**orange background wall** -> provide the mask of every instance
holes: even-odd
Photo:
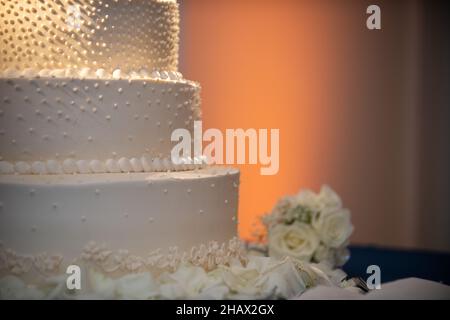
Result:
[[[382,8],[382,31],[369,31],[366,27],[366,8],[370,3],[366,1],[306,1],[292,0],[276,1],[184,0],[182,4],[181,70],[186,77],[200,82],[202,86],[202,101],[204,128],[280,128],[280,172],[274,176],[260,176],[258,166],[241,166],[242,171],[240,195],[239,230],[243,238],[251,238],[252,225],[260,215],[270,210],[280,196],[296,192],[303,187],[318,189],[322,183],[328,183],[341,194],[345,204],[352,210],[356,229],[352,242],[404,246],[420,246],[417,240],[416,201],[417,196],[416,179],[416,99],[418,72],[418,12],[416,2],[398,1],[378,1]]]

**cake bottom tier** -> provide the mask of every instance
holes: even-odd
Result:
[[[133,254],[143,256],[159,248],[165,250],[175,245],[182,251],[209,241],[226,242],[236,235],[236,218],[238,198],[239,170],[219,167],[211,167],[194,171],[159,173],[148,173],[73,175],[22,175],[0,176],[0,241],[4,248],[9,248],[6,256],[14,260],[15,252],[32,256],[40,255],[44,252],[51,254],[59,254],[66,263],[80,256],[82,250],[88,243],[103,244],[113,250],[124,249]],[[15,266],[9,261],[3,261],[4,266]]]

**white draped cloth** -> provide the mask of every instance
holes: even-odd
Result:
[[[378,300],[382,299],[393,300],[413,300],[450,299],[450,286],[445,285],[437,282],[416,278],[408,278],[382,284],[380,289],[371,290],[370,293],[362,294],[356,290],[348,288],[344,289],[336,287],[324,286],[317,286],[307,291],[295,299],[302,300],[335,299],[368,300]]]

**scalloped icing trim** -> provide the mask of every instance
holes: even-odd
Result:
[[[23,255],[16,252],[11,249],[3,247],[5,246],[0,241],[0,272],[8,272],[15,275],[20,275],[35,271],[41,274],[56,274],[60,270],[60,266],[63,260],[62,255],[49,255],[46,253],[42,253],[35,255]]]
[[[101,68],[97,69],[92,69],[88,67],[81,68],[72,68],[50,69],[46,69],[36,70],[31,68],[27,68],[23,70],[12,69],[10,68],[0,72],[0,78],[65,78],[88,79],[115,80],[123,79],[130,80],[151,80],[174,81],[186,81],[181,73],[177,71],[154,70],[150,71],[146,69],[142,69],[138,71],[123,72],[121,69],[115,69],[110,73],[104,69]]]
[[[127,250],[119,250],[115,251],[109,250],[105,246],[92,242],[85,246],[79,258],[73,260],[74,262],[78,261],[85,262],[108,274],[123,274],[136,273],[145,271],[162,272],[166,271],[173,272],[183,264],[188,263],[202,268],[206,271],[210,271],[220,266],[229,265],[234,261],[238,261],[245,266],[248,260],[247,254],[244,245],[238,238],[234,237],[226,243],[219,244],[218,242],[214,241],[193,248],[189,251],[182,252],[176,247],[169,248],[167,253],[164,253],[162,249],[158,249],[143,257],[139,256],[133,255]],[[0,241],[0,272],[3,273],[18,275],[22,275],[34,272],[45,275],[55,275],[59,273],[63,264],[63,256],[58,254],[51,255],[44,253],[33,255],[26,255],[20,254],[11,249],[7,248]]]
[[[74,174],[111,173],[150,172],[177,171],[183,171],[203,168],[207,163],[206,157],[186,158],[180,159],[180,164],[174,164],[170,159],[166,158],[162,159],[158,158],[151,159],[145,156],[138,158],[128,158],[124,157],[117,159],[107,159],[106,161],[94,160],[76,160],[69,158],[62,161],[56,160],[38,161],[30,162],[20,161],[12,163],[8,161],[0,161],[0,174]]]
[[[121,274],[126,273],[137,273],[145,271],[154,271],[161,272],[165,271],[174,272],[180,265],[188,263],[194,266],[200,267],[207,271],[213,270],[219,266],[225,265],[229,266],[234,260],[238,260],[242,265],[246,265],[248,258],[245,248],[240,240],[236,237],[225,243],[220,244],[214,241],[193,248],[189,251],[182,252],[176,247],[172,247],[168,249],[168,253],[164,253],[160,248],[143,257],[130,254],[127,250],[111,251],[107,249],[104,245],[100,245],[94,242],[89,243],[84,249],[81,256],[82,260],[91,264],[105,273]]]

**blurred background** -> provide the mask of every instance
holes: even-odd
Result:
[[[280,128],[280,172],[274,176],[260,176],[258,166],[242,166],[239,217],[239,233],[242,238],[250,240],[259,216],[269,211],[280,197],[298,192],[302,188],[319,189],[322,184],[327,183],[340,194],[346,207],[350,208],[355,229],[351,243],[380,245],[398,248],[420,248],[450,251],[449,137],[450,133],[450,58],[448,34],[449,11],[444,2],[408,1],[317,0],[313,1],[287,0],[183,0],[181,4],[181,70],[186,78],[201,82],[204,128]],[[382,30],[366,29],[366,8],[372,4],[380,5]]]

